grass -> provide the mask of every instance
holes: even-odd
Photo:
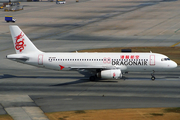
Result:
[[[150,115],[157,116],[163,116],[165,114],[161,113],[150,113]]]
[[[84,110],[79,110],[75,111],[75,113],[79,114],[86,113]]]
[[[68,119],[68,116],[64,116],[58,119],[61,120],[66,120],[67,117]]]
[[[10,115],[6,114],[4,115],[0,115],[0,120],[13,120],[13,119]]]
[[[168,108],[163,111],[168,112],[180,113],[180,107],[176,107],[178,108]]]
[[[180,120],[180,113],[176,112],[168,112],[165,110],[175,111],[179,111],[179,108],[139,108],[135,109],[117,109],[99,110],[90,110],[74,111],[59,112],[51,113],[45,113],[48,117],[51,120]],[[85,111],[85,114],[78,114],[80,113],[84,113]],[[68,116],[68,118],[66,117],[63,116]]]
[[[96,49],[82,50],[78,51],[81,52],[121,52],[121,49],[131,49],[133,53],[134,52],[150,52],[150,51],[154,53],[159,53],[163,54],[167,56],[174,61],[179,65],[180,65],[180,47],[127,47],[129,48],[125,47],[119,47],[115,48],[106,48]]]

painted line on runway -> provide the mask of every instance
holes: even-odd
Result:
[[[111,93],[99,94],[90,93],[89,91],[89,93],[85,92],[77,95],[79,96],[95,96],[110,97],[139,97],[146,98],[144,97],[149,98],[173,98],[177,99],[178,98],[179,100],[180,96],[180,95],[170,95],[156,94],[146,94],[142,93],[144,94],[140,93],[142,94],[134,93],[127,93],[115,94]],[[75,96],[77,96],[73,94],[68,94],[68,95]]]
[[[179,44],[180,44],[180,42],[176,43],[169,47],[174,47]]]

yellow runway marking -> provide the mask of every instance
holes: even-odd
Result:
[[[174,47],[179,44],[180,44],[180,42],[176,43],[173,45],[169,47]]]

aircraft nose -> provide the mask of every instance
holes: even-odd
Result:
[[[173,61],[172,61],[170,65],[171,68],[176,68],[177,67],[177,63]]]

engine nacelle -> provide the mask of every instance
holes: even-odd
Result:
[[[115,79],[122,78],[122,74],[120,69],[117,69],[113,70],[104,70],[98,73],[97,72],[97,77],[108,79],[110,79],[114,78]]]

